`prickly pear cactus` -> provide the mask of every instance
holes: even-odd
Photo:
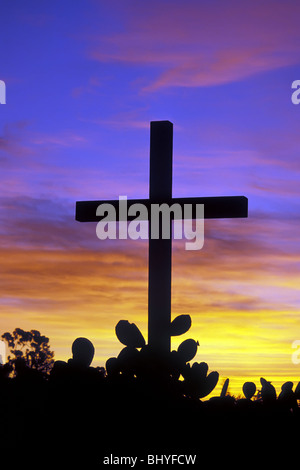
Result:
[[[178,336],[183,334],[187,332],[190,328],[192,323],[190,315],[180,315],[175,318],[171,323],[170,328],[170,335],[173,336]]]
[[[228,388],[229,384],[229,378],[227,378],[224,383],[222,388],[220,396],[221,398],[225,398]]]
[[[197,352],[197,349],[199,345],[199,342],[192,339],[187,339],[180,344],[178,348],[178,354],[182,361],[187,362],[188,362],[193,359]]]
[[[177,351],[173,351],[165,357],[158,357],[148,344],[146,345],[143,335],[134,323],[130,324],[127,320],[120,320],[115,329],[117,337],[121,343],[125,345],[119,354],[117,358],[110,358],[106,364],[107,372],[108,376],[124,376],[125,378],[144,377],[148,380],[152,377],[155,380],[160,377],[168,375],[171,380],[179,380],[181,374],[184,379],[181,389],[186,396],[198,399],[209,395],[213,390],[217,384],[219,377],[218,372],[212,372],[208,374],[208,366],[205,362],[199,363],[195,362],[192,366],[188,363],[195,357],[199,346],[199,342],[192,339],[187,339],[180,344]],[[188,315],[179,315],[170,323],[170,336],[178,336],[187,332],[191,326],[191,317]],[[223,386],[225,395],[227,390]]]
[[[256,386],[254,382],[245,382],[243,386],[243,392],[246,398],[246,399],[251,400],[251,399],[254,395],[256,391]]]
[[[184,374],[184,387],[186,395],[192,398],[200,399],[210,394],[216,386],[218,382],[219,378],[219,372],[214,371],[207,375],[208,370],[208,366],[206,362],[199,363],[195,362],[191,367],[187,368]]]
[[[130,323],[126,320],[120,320],[115,328],[116,334],[120,342],[126,346],[136,348],[142,348],[145,344],[145,340],[142,334],[138,328],[134,323]]]
[[[260,380],[262,387],[261,391],[261,395],[263,402],[268,403],[273,402],[276,400],[277,394],[276,396],[276,391],[273,385],[265,379],[264,378],[260,378]]]

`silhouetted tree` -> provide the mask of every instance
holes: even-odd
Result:
[[[54,352],[50,350],[49,338],[42,335],[38,330],[25,331],[20,328],[16,328],[12,334],[8,332],[5,333],[0,337],[7,342],[10,353],[7,362],[13,369],[15,372],[17,363],[22,361],[29,368],[34,369],[45,374],[49,374],[54,364]]]

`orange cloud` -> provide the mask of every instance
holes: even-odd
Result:
[[[281,379],[296,380],[297,370],[291,359],[293,341],[299,338],[297,333],[299,302],[298,290],[299,278],[297,268],[300,258],[295,252],[288,252],[277,244],[267,243],[268,236],[276,232],[276,222],[259,219],[240,221],[211,221],[207,223],[204,249],[195,253],[184,251],[184,241],[174,241],[173,258],[172,316],[187,313],[191,315],[193,323],[191,329],[185,337],[172,340],[173,349],[186,337],[192,337],[199,340],[200,346],[195,360],[208,362],[211,370],[218,370],[222,378],[232,377],[231,390],[236,393],[240,393],[243,380],[255,380],[259,386],[259,376],[265,376],[279,387]],[[147,338],[147,243],[128,240],[121,243],[117,241],[98,242],[93,248],[76,247],[76,242],[64,249],[8,247],[1,252],[1,331],[10,331],[17,327],[38,329],[49,337],[57,358],[65,359],[69,357],[72,341],[78,336],[86,336],[92,340],[96,348],[95,365],[104,365],[107,358],[117,354],[122,347],[114,333],[115,324],[121,319],[126,319],[137,324]]]

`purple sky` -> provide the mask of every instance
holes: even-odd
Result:
[[[299,239],[300,107],[291,103],[291,83],[300,77],[300,6],[294,1],[191,1],[63,1],[3,0],[0,9],[1,20],[0,79],[6,82],[6,105],[0,105],[0,149],[1,183],[0,208],[1,289],[0,308],[1,331],[11,331],[16,327],[36,329],[49,336],[57,358],[69,358],[71,342],[78,336],[88,336],[96,346],[95,364],[102,365],[109,356],[117,354],[121,346],[114,335],[114,326],[121,317],[136,322],[147,335],[147,254],[145,244],[136,242],[100,242],[96,237],[94,224],[80,224],[74,221],[75,200],[148,196],[149,158],[149,123],[153,120],[171,120],[174,124],[173,196],[246,195],[249,200],[249,220],[206,222],[204,250],[191,254],[174,245],[173,314],[191,313],[194,325],[188,334],[201,342],[197,360],[205,360],[224,377],[250,378],[256,381],[263,374],[274,382],[299,376],[299,367],[291,362],[292,342],[300,338],[299,305],[299,278],[300,260]]]

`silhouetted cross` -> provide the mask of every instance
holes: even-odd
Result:
[[[193,204],[193,216],[194,218],[196,204],[204,204],[204,218],[235,218],[248,216],[248,200],[245,196],[213,197],[172,198],[172,158],[173,136],[173,124],[168,121],[155,121],[150,123],[150,192],[149,199],[127,200],[128,208],[132,205],[138,203],[146,205],[149,215],[151,204],[161,204],[166,203],[170,206],[175,203],[179,204],[183,208],[184,204]],[[172,235],[168,239],[162,238],[161,230],[159,239],[151,239],[151,221],[149,217],[149,254],[148,277],[148,343],[156,352],[168,352],[170,348],[171,291],[171,275]],[[124,220],[119,218],[119,200],[107,201],[81,201],[76,203],[76,220],[82,222],[96,222],[102,219],[95,214],[98,206],[104,203],[111,203],[116,210],[117,220]]]

